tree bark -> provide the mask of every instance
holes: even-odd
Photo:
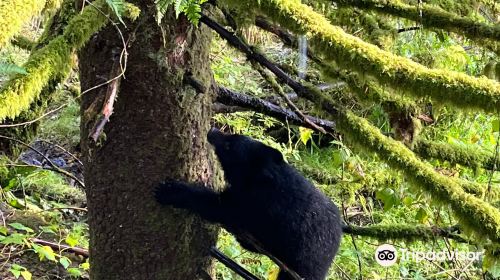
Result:
[[[90,233],[90,248],[91,280],[131,279],[178,280],[193,279],[209,279],[212,269],[208,248],[216,242],[217,229],[186,212],[170,208],[160,208],[153,197],[153,189],[166,177],[193,182],[211,183],[214,172],[212,153],[209,153],[206,139],[214,96],[212,92],[198,93],[184,82],[184,75],[191,75],[203,83],[206,89],[210,89],[212,77],[209,64],[210,32],[206,27],[194,27],[182,16],[177,19],[170,8],[159,27],[155,20],[153,1],[139,1],[138,6],[142,9],[141,17],[133,23],[127,23],[128,31],[123,34],[129,42],[126,78],[122,79],[112,115],[97,143],[88,137],[103,107],[106,85],[83,95],[81,109],[82,119],[81,128],[82,150],[84,154]],[[108,80],[116,53],[123,47],[118,32],[110,26],[99,33],[80,53],[80,75],[82,91]]]

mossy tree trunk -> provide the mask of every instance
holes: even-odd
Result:
[[[191,279],[209,279],[212,269],[208,251],[209,246],[215,243],[217,232],[216,228],[183,211],[159,207],[153,197],[153,190],[158,183],[168,177],[182,180],[210,183],[213,173],[212,157],[207,151],[206,134],[209,128],[212,93],[198,93],[183,81],[185,75],[192,75],[210,89],[211,75],[209,61],[210,32],[204,27],[194,27],[183,17],[176,19],[172,10],[163,19],[162,27],[158,26],[153,16],[153,0],[136,3],[142,10],[141,17],[133,23],[126,24],[130,33],[125,33],[125,39],[129,41],[126,78],[121,81],[118,96],[114,105],[114,113],[97,143],[88,137],[102,108],[106,85],[83,95],[81,108],[82,116],[81,133],[85,167],[85,179],[89,211],[91,280],[133,279],[178,280]],[[82,91],[105,81],[110,75],[116,50],[122,47],[120,38],[115,28],[109,26],[99,33],[80,53],[80,75]]]

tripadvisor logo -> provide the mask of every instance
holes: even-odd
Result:
[[[391,266],[395,264],[397,260],[397,252],[394,246],[393,246],[389,244],[383,244],[378,247],[375,252],[375,260],[382,266],[386,267]]]
[[[406,261],[410,260],[418,262],[425,261],[448,261],[452,260],[465,261],[478,261],[483,254],[483,252],[465,252],[454,250],[456,251],[441,251],[437,252],[431,251],[426,252],[418,251],[410,251],[403,248],[399,250],[400,256],[400,261]],[[398,253],[394,246],[389,244],[383,244],[378,247],[375,252],[375,259],[381,266],[388,267],[394,265],[397,261],[398,257]]]

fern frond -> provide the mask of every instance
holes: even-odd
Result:
[[[201,16],[201,5],[208,0],[156,0],[155,2],[157,10],[157,21],[159,25],[168,8],[173,3],[176,16],[177,17],[182,13],[184,13],[188,19],[192,24],[197,25]]]
[[[14,64],[6,63],[0,63],[0,74],[27,74],[26,70],[22,67],[18,66]]]
[[[120,22],[124,25],[125,25],[124,20],[123,22],[122,15],[124,14],[125,10],[125,4],[126,4],[124,0],[106,0],[106,2],[111,9],[114,13]]]
[[[169,6],[170,5],[175,1],[173,0],[155,0],[156,7],[157,11],[157,14],[156,19],[158,24],[160,24],[162,19],[166,12]]]

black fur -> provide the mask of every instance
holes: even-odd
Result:
[[[338,248],[342,233],[339,210],[335,205],[292,167],[285,162],[280,152],[248,137],[240,135],[227,135],[213,128],[208,134],[208,140],[215,147],[215,151],[223,168],[228,186],[223,192],[217,193],[203,186],[174,181],[163,183],[156,191],[156,198],[162,204],[190,210],[210,222],[220,224],[235,235],[242,245],[249,250],[259,252],[256,248],[245,242],[243,236],[250,236],[259,242],[263,249],[280,260],[306,280],[324,280]],[[280,272],[278,280],[292,279],[284,272]]]

